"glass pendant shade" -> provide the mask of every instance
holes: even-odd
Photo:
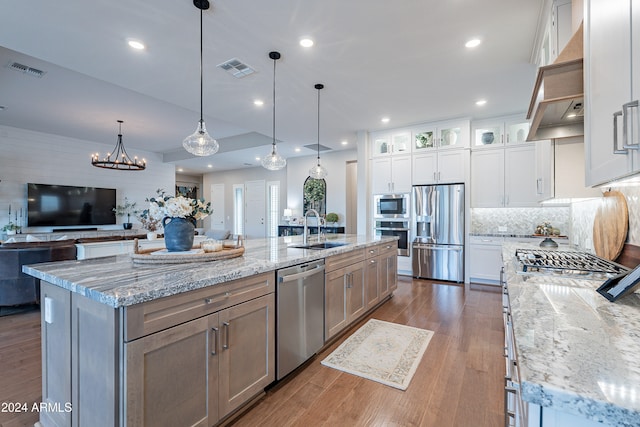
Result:
[[[210,5],[208,0],[193,0],[194,6],[200,10],[200,119],[196,131],[183,140],[183,146],[186,151],[196,156],[209,156],[215,154],[219,149],[219,145],[217,141],[208,134],[203,117],[203,10],[209,9]]]
[[[312,178],[317,179],[321,179],[325,178],[328,174],[326,169],[318,163],[318,164],[310,169],[309,172],[309,176]]]
[[[190,153],[197,156],[209,156],[215,154],[219,149],[219,143],[207,133],[204,121],[200,119],[196,131],[183,140],[183,148]]]
[[[276,145],[274,144],[272,147],[272,152],[268,155],[262,158],[261,162],[263,167],[269,170],[278,170],[283,169],[286,165],[286,160],[282,156],[277,153]]]
[[[275,132],[276,120],[276,104],[275,100],[276,94],[276,83],[275,79],[276,75],[276,61],[281,58],[281,54],[276,51],[269,52],[269,58],[273,60],[273,123],[272,128],[273,136],[272,149],[270,154],[262,158],[261,163],[265,169],[273,171],[283,169],[286,165],[286,159],[277,153]]]

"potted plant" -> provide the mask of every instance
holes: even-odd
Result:
[[[335,225],[335,223],[337,223],[339,219],[338,214],[331,212],[327,214],[325,218],[327,224],[330,224]]]
[[[2,231],[6,232],[7,235],[13,235],[17,233],[21,228],[20,226],[10,221],[9,223],[3,226]]]
[[[126,196],[123,205],[117,205],[113,210],[117,216],[121,217],[125,215],[127,216],[127,221],[123,225],[124,229],[128,230],[132,228],[132,224],[130,221],[130,216],[135,215],[139,212],[136,208],[137,202],[130,202]]]

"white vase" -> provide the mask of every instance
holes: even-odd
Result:
[[[16,230],[7,230],[6,233],[8,235],[14,235],[16,234]]]
[[[157,233],[155,232],[147,232],[147,239],[150,240],[156,240],[157,238]]]

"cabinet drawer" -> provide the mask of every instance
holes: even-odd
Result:
[[[378,245],[379,249],[379,255],[386,255],[390,253],[397,253],[398,247],[398,242],[396,239],[396,241],[384,243],[380,245]]]
[[[374,245],[376,246],[372,246],[365,248],[365,254],[367,259],[377,257],[379,254],[382,247],[381,245]]]
[[[125,341],[129,341],[220,310],[267,294],[275,292],[275,272],[268,272],[184,293],[139,304],[125,308]]]
[[[328,257],[325,260],[325,273],[362,261],[365,259],[365,248],[361,249],[357,249],[352,251],[337,255]]]

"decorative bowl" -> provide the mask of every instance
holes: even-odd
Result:
[[[489,144],[493,143],[494,139],[494,133],[492,132],[483,132],[481,138],[482,143],[486,145]]]

